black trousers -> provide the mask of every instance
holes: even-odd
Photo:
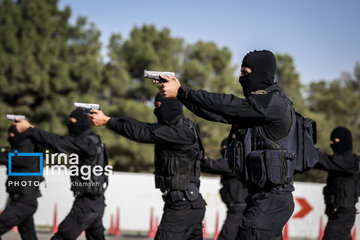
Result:
[[[203,240],[202,226],[202,222],[205,214],[205,206],[206,204],[200,193],[199,196],[195,201],[191,202],[187,201],[187,200],[175,202],[169,202],[165,203],[163,215],[155,237],[156,240]]]
[[[104,196],[99,197],[77,197],[74,202],[72,208],[70,212],[66,217],[60,224],[57,233],[50,239],[55,240],[74,240],[85,230],[86,238],[88,240],[105,240],[104,232],[104,228],[102,223],[102,219],[104,212],[105,205],[104,200]]]
[[[328,220],[322,240],[350,240],[352,239],[351,234],[351,230],[355,222],[356,212],[356,211],[355,207],[351,208],[340,208],[338,209],[329,216]]]
[[[10,200],[8,204],[0,216],[0,240],[1,236],[10,230],[15,226],[18,226],[18,230],[21,236],[22,240],[37,240],[34,223],[33,216],[37,209],[38,205],[37,198],[37,194],[30,194],[28,195],[23,195],[15,197],[16,196],[10,196]]]
[[[247,201],[247,205],[244,214],[242,225],[241,225],[236,237],[237,240],[282,240],[282,229],[293,213],[294,207],[293,197],[291,192],[259,192],[248,196]]]
[[[247,204],[243,203],[241,204],[237,204],[230,206],[228,206],[227,215],[218,238],[218,240],[234,240],[236,237],[238,231],[242,222],[243,217],[243,213]]]

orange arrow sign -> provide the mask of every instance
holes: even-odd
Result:
[[[302,218],[308,214],[308,213],[312,211],[313,207],[307,202],[305,198],[297,197],[295,199],[299,204],[301,207],[301,209],[292,217],[295,218]]]

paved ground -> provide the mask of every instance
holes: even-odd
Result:
[[[125,240],[147,240],[149,239],[144,237],[130,236],[117,237],[111,236],[106,236],[106,239],[109,240],[114,240],[118,239]],[[16,232],[8,232],[8,233],[2,236],[2,240],[21,240],[20,235]],[[48,240],[50,239],[52,235],[49,233],[38,233],[38,240]],[[78,240],[85,240],[85,236],[82,236],[77,239]]]
[[[128,235],[126,236],[118,237],[110,236],[106,236],[106,240],[119,240],[117,239],[126,240],[150,240],[149,238],[138,236],[132,235]],[[21,240],[21,239],[18,233],[14,232],[10,232],[2,236],[2,240]],[[50,239],[52,235],[49,233],[38,232],[38,240],[48,240]],[[78,240],[86,240],[85,237],[86,236],[82,236],[77,239]],[[310,240],[308,239],[293,239],[293,238],[290,240]]]

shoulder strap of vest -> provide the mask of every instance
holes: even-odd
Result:
[[[205,151],[201,136],[198,124],[195,123],[190,120],[191,119],[186,118],[182,118],[178,121],[181,123],[185,125],[190,128],[193,132],[195,136],[195,141],[194,145],[198,145],[199,151],[197,154],[194,165],[194,176],[190,181],[194,183],[199,187],[200,182],[199,180],[201,171],[200,168],[200,162],[205,156]]]
[[[97,154],[100,154],[103,147],[103,144],[102,144],[99,136],[95,134],[90,134],[88,137],[94,144],[96,146]]]
[[[95,165],[97,165],[101,164],[103,168],[104,169],[108,164],[108,155],[107,148],[105,144],[101,142],[101,140],[99,136],[95,134],[91,134],[87,137],[93,142],[97,149],[95,150],[97,151],[96,158],[94,162]],[[104,191],[107,189],[108,185],[108,176],[104,174],[103,176],[105,177],[104,182],[107,185],[104,187]],[[103,158],[102,161],[102,163],[100,163],[101,158]]]
[[[178,121],[181,123],[185,125],[191,129],[194,133],[196,142],[195,141],[195,145],[197,142],[199,146],[199,148],[201,151],[205,151],[201,136],[198,124],[195,123],[190,120],[191,119],[186,118],[182,118]]]

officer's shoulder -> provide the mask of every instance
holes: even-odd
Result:
[[[196,125],[196,123],[195,123],[191,120],[188,118],[184,117],[182,118],[177,122],[180,123],[188,127],[191,127]]]
[[[193,132],[192,129],[196,127],[196,123],[189,119],[190,118],[183,117],[179,119],[173,127],[180,129],[183,131]]]
[[[256,105],[259,109],[259,105],[260,106],[265,109],[268,107],[271,102],[275,102],[278,104],[285,103],[282,96],[277,92],[267,92],[263,90],[259,90],[252,93],[251,97],[248,98],[249,102],[254,105]]]
[[[95,133],[93,131],[92,133],[76,137],[68,136],[71,138],[70,140],[77,144],[75,145],[80,145],[85,146],[83,145],[92,146],[96,146],[100,144],[101,144],[101,137]]]
[[[101,143],[101,138],[98,134],[94,133],[92,133],[87,136],[87,140],[90,141],[96,145],[100,143]]]

